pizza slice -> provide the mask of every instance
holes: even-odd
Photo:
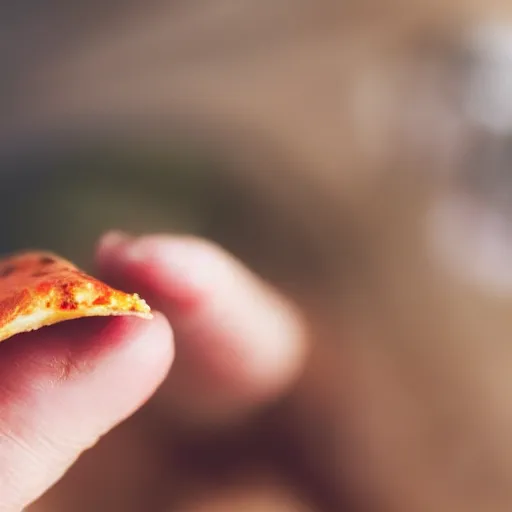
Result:
[[[10,256],[0,260],[0,342],[20,333],[39,329],[46,326],[64,321],[85,317],[97,316],[132,315],[148,319],[152,318],[150,307],[136,294],[128,294],[113,288],[83,272],[70,262],[49,252],[27,252]]]

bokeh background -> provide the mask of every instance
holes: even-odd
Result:
[[[235,431],[192,434],[173,425],[151,405],[100,442],[33,511],[131,511],[284,512],[352,510],[340,479],[354,444],[359,448],[359,486],[346,494],[373,500],[366,486],[370,472],[400,507],[386,509],[410,512],[425,496],[442,501],[447,487],[473,489],[471,482],[496,483],[474,469],[479,457],[458,458],[479,445],[493,462],[505,458],[500,447],[512,445],[505,435],[495,446],[487,407],[493,397],[494,368],[507,360],[498,342],[489,349],[488,338],[509,340],[510,326],[510,266],[510,100],[512,45],[507,29],[487,32],[472,46],[460,37],[473,21],[506,20],[507,2],[364,0],[131,0],[49,1],[19,0],[0,7],[0,253],[33,247],[54,250],[92,271],[93,246],[102,232],[114,228],[131,232],[187,232],[216,240],[264,277],[313,311],[320,304],[322,333],[313,342],[314,355],[306,373],[307,406],[293,425],[301,446],[307,445],[317,466],[299,456],[290,431],[282,428],[286,399]],[[386,388],[362,362],[379,361],[389,357],[397,387]],[[505,407],[496,406],[494,419],[504,433],[512,431]],[[432,234],[445,236],[448,265],[433,249]],[[336,444],[348,410],[355,436]],[[393,472],[377,461],[380,447],[395,464]],[[390,412],[404,395],[408,399],[403,418]],[[373,398],[369,422],[362,398]],[[502,265],[497,282],[489,270],[497,262]],[[468,391],[476,381],[480,386],[477,399]],[[322,416],[323,400],[333,407]],[[381,442],[388,433],[398,443]],[[437,506],[429,510],[469,510]],[[488,361],[485,372],[475,362]]]
[[[188,2],[154,0],[143,5],[128,1],[62,3],[55,0],[43,6],[30,2],[2,7],[1,27],[2,39],[1,60],[3,70],[0,131],[2,232],[1,252],[36,246],[57,250],[85,266],[90,265],[91,246],[101,232],[114,227],[131,231],[181,231],[197,233],[234,244],[247,256],[254,251],[268,252],[260,260],[283,260],[283,269],[301,259],[307,248],[295,253],[300,235],[285,218],[287,206],[308,190],[308,181],[298,177],[296,168],[333,168],[343,150],[331,129],[343,116],[341,81],[345,72],[337,57],[343,44],[341,28],[352,24],[344,19],[355,8],[335,2],[247,1]],[[287,258],[283,255],[289,245],[294,246]]]
[[[324,123],[325,115],[338,100],[339,91],[321,78],[336,74],[337,34],[331,29],[332,18],[342,15],[336,2],[269,1],[165,2],[51,2],[24,2],[2,7],[0,18],[0,64],[4,73],[0,103],[0,253],[33,248],[54,250],[93,272],[94,245],[103,231],[119,228],[130,233],[163,232],[196,234],[215,240],[234,252],[262,276],[289,288],[310,277],[317,257],[297,223],[303,220],[287,213],[297,196],[309,195],[308,183],[297,177],[295,169],[330,160],[317,145],[330,130]],[[300,466],[273,409],[228,432],[183,433],[150,405],[105,439],[81,461],[59,485],[30,509],[36,511],[102,511],[189,510],[222,511],[311,510],[309,502],[325,496],[314,488],[311,472]]]

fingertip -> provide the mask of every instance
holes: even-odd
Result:
[[[102,235],[96,244],[95,253],[96,262],[101,266],[108,263],[122,248],[126,244],[132,240],[132,237],[126,233],[118,230],[111,230]]]
[[[37,396],[63,388],[79,386],[91,379],[104,378],[112,382],[111,388],[122,386],[125,381],[141,394],[140,401],[153,392],[167,374],[174,356],[174,348],[171,329],[167,320],[162,314],[156,313],[151,321],[132,317],[86,318],[65,322],[28,333],[18,335],[0,344],[0,372],[4,389],[8,387],[11,392],[3,394],[2,399],[8,401],[15,396],[32,400]],[[133,394],[126,394],[133,400]]]
[[[102,357],[106,361],[113,359],[117,359],[121,373],[123,364],[132,367],[131,379],[138,379],[139,384],[147,379],[146,386],[150,394],[164,379],[168,373],[174,359],[174,346],[172,329],[167,319],[162,313],[153,311],[153,318],[149,320],[144,320],[132,317],[116,317],[109,325],[110,341],[108,336],[99,344],[105,352]],[[126,380],[127,376],[123,373],[122,377]]]
[[[177,237],[165,235],[151,235],[135,239],[113,238],[114,242],[99,254],[103,272],[116,282],[140,291],[151,304],[161,308],[170,320],[177,333],[177,362],[163,390],[167,404],[183,412],[182,417],[193,416],[204,421],[227,421],[281,395],[296,379],[302,369],[306,355],[305,329],[299,314],[289,303],[235,259],[213,243],[191,237]]]
[[[153,320],[147,321],[133,317],[99,318],[75,320],[14,337],[0,344],[0,406],[2,413],[0,420],[0,459],[4,462],[0,467],[0,510],[5,502],[10,506],[9,510],[20,510],[60,477],[81,452],[94,444],[102,435],[136,411],[156,390],[167,374],[173,358],[172,333],[164,315],[156,314]]]
[[[232,263],[224,251],[211,242],[189,236],[151,235],[133,238],[118,232],[112,232],[106,234],[99,242],[96,261],[101,272],[116,283],[129,283],[158,305],[163,302],[166,306],[172,303],[175,308],[182,306],[186,308],[197,303],[209,289],[219,273]]]

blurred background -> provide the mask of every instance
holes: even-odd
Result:
[[[445,412],[466,403],[451,384],[452,372],[474,379],[472,362],[483,352],[469,349],[467,366],[446,348],[458,339],[478,348],[489,335],[489,317],[499,338],[510,333],[509,138],[512,47],[506,2],[434,2],[302,0],[112,0],[79,2],[25,0],[2,6],[0,13],[0,215],[0,252],[36,247],[54,250],[91,270],[94,243],[104,231],[114,228],[134,232],[187,232],[215,239],[308,310],[308,320],[322,332],[304,382],[294,392],[309,404],[328,396],[356,418],[347,428],[364,423],[362,410],[349,408],[365,387],[346,362],[324,372],[325,361],[351,361],[359,349],[339,344],[341,333],[364,331],[373,347],[389,346],[399,368],[407,367],[400,384],[444,426]],[[302,464],[281,419],[289,404],[283,402],[239,430],[191,437],[174,430],[150,406],[90,453],[34,510],[75,511],[203,510],[209,512],[355,510],[351,496],[373,500],[365,486],[346,492],[340,461],[351,435],[328,464]],[[427,488],[436,497],[434,464],[408,480],[410,468],[427,459],[398,442],[398,465],[382,481],[404,478],[395,506],[381,510],[471,510],[453,504],[414,509],[411,489]],[[307,409],[295,422],[302,444],[305,436],[310,451],[326,456],[329,419]],[[384,414],[366,433],[372,438],[393,422]],[[327,491],[316,474],[320,466],[336,484]],[[150,490],[135,497],[125,489],[140,486]],[[327,391],[345,382],[346,395]],[[371,449],[359,469],[365,477]],[[434,367],[434,385],[424,376]],[[155,471],[155,445],[161,455]],[[403,340],[417,340],[414,350]],[[207,505],[195,504],[204,494]]]
[[[329,128],[323,126],[324,113],[338,102],[339,91],[324,78],[338,74],[336,59],[337,36],[330,18],[342,16],[336,3],[223,1],[119,2],[50,2],[44,5],[30,1],[3,6],[0,18],[0,60],[3,71],[0,130],[0,250],[3,254],[30,247],[54,250],[92,271],[93,245],[106,229],[123,229],[130,233],[175,232],[198,234],[222,243],[268,279],[291,286],[304,271],[312,270],[316,255],[297,228],[297,219],[287,213],[297,193],[302,196],[309,186],[295,177],[295,168],[310,167],[293,147],[312,136],[311,158],[317,159],[317,142]],[[103,441],[54,490],[31,508],[37,511],[197,510],[214,511],[309,510],[315,491],[308,471],[299,468],[275,410],[267,411],[247,425],[221,432],[184,433],[150,406]]]
[[[338,55],[344,35],[339,28],[352,25],[343,18],[354,9],[331,1],[221,2],[149,2],[143,7],[132,1],[53,3],[42,6],[35,1],[3,7],[1,25],[3,78],[0,125],[3,186],[0,191],[3,223],[1,252],[36,246],[57,250],[87,268],[93,243],[105,229],[115,227],[136,233],[147,231],[189,231],[234,244],[247,256],[259,252],[268,265],[280,260],[283,267],[276,277],[294,261],[313,257],[304,245],[297,255],[300,233],[290,228],[294,221],[287,218],[288,203],[302,201],[311,180],[299,178],[295,169],[335,168],[343,151],[333,130],[344,117],[341,86],[345,71]],[[269,249],[285,235],[280,248]],[[288,258],[281,252],[292,246]],[[37,210],[38,223],[29,213]]]

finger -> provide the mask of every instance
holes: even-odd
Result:
[[[176,364],[164,388],[166,401],[189,418],[204,421],[226,421],[278,396],[293,382],[301,368],[305,353],[303,326],[297,314],[291,306],[240,264],[215,245],[189,237],[153,236],[131,239],[117,233],[105,236],[98,247],[98,263],[105,276],[121,286],[140,290],[148,300],[168,316],[176,333]]]
[[[132,413],[151,395],[167,374],[172,356],[171,333],[166,319],[160,314],[151,321],[129,318],[76,320],[28,334],[20,335],[0,345],[0,512],[17,512],[38,497],[61,476],[81,452],[95,443],[98,438]]]

